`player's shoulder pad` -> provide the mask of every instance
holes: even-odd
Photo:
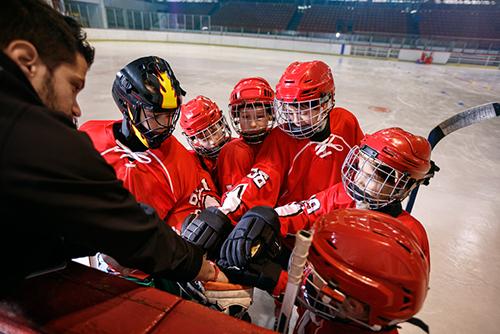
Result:
[[[345,118],[352,118],[356,119],[356,117],[352,112],[345,108],[341,107],[335,107],[332,109],[332,113],[333,112],[339,116]]]
[[[219,157],[222,156],[226,155],[231,156],[236,152],[244,150],[247,150],[247,146],[248,146],[243,139],[244,138],[234,138],[234,139],[225,144],[221,149],[219,153]]]
[[[343,124],[354,127],[359,127],[359,122],[356,116],[350,111],[344,108],[340,107],[334,107],[331,113],[329,114],[331,115],[330,122],[333,124],[343,123]]]

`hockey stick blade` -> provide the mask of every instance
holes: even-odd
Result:
[[[492,102],[486,104],[474,107],[461,112],[449,118],[441,123],[430,131],[428,138],[431,148],[434,148],[440,140],[441,140],[446,136],[458,130],[480,122],[482,121],[500,116],[500,102]],[[405,210],[411,214],[418,191],[418,185],[411,193]]]

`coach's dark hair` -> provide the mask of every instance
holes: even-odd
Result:
[[[94,59],[95,49],[92,47],[90,45],[86,38],[88,38],[86,34],[82,29],[80,23],[73,18],[69,16],[64,16],[64,19],[69,26],[71,30],[72,34],[76,39],[76,48],[79,53],[82,54],[89,66],[93,63]]]
[[[75,64],[76,56],[77,52],[82,54],[90,67],[94,59],[94,49],[89,44],[86,39],[86,35],[77,21],[69,17],[64,16],[41,0],[5,0],[1,2],[0,21],[0,50],[5,49],[12,41],[17,39],[29,41],[35,46],[42,61],[52,70],[63,63]]]

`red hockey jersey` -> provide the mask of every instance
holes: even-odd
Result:
[[[229,216],[233,221],[237,221],[249,208],[259,205],[265,205],[274,207],[295,201],[299,201],[309,197],[341,181],[340,171],[343,162],[351,147],[360,143],[363,135],[356,117],[346,109],[340,108],[334,108],[330,114],[330,125],[331,135],[322,142],[316,142],[309,139],[297,139],[286,134],[278,128],[273,129],[263,143],[249,174],[234,186],[232,190],[224,194],[221,210]]]
[[[189,154],[196,160],[204,171],[209,174],[213,182],[214,188],[220,198],[221,192],[219,184],[217,177],[217,173],[218,167],[216,158],[211,158],[199,155],[196,151],[192,150],[188,150]]]
[[[255,144],[248,144],[243,138],[239,138],[233,140],[225,145],[220,152],[217,161],[217,168],[218,180],[220,189],[224,192],[231,190],[235,184],[236,184],[247,175],[248,175],[254,163],[256,157],[263,143]]]
[[[209,173],[204,170],[199,163],[178,141],[173,135],[167,138],[159,148],[147,150],[143,152],[132,152],[128,147],[116,140],[113,131],[113,124],[120,121],[106,121],[89,121],[81,126],[80,130],[85,131],[91,138],[95,147],[110,165],[115,169],[118,179],[122,180],[126,188],[136,197],[137,201],[150,205],[157,211],[158,215],[179,232],[185,217],[189,214],[209,206],[219,205],[219,197]]]
[[[337,209],[348,208],[355,208],[355,201],[351,199],[345,190],[341,182],[319,193],[312,196],[309,200],[297,202],[293,202],[275,209],[280,217],[281,231],[282,236],[295,235],[300,229],[310,229],[316,220],[321,216]],[[429,263],[430,263],[430,255],[428,237],[425,229],[421,223],[407,212],[403,211],[400,215],[396,217],[402,224],[412,231],[417,239]]]

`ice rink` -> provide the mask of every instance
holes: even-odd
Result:
[[[369,133],[385,127],[397,126],[426,137],[429,131],[440,122],[465,109],[481,104],[500,100],[500,69],[417,64],[384,60],[237,48],[180,44],[128,42],[93,42],[96,49],[96,60],[89,73],[85,88],[79,98],[83,114],[79,123],[92,119],[117,119],[122,117],[111,97],[111,86],[116,72],[127,63],[141,56],[156,55],[168,60],[183,88],[188,92],[185,101],[199,95],[210,97],[227,113],[229,93],[239,79],[250,76],[263,76],[274,86],[287,65],[293,61],[322,60],[332,67],[336,86],[336,104],[352,111],[357,117],[364,131]],[[441,169],[429,186],[420,190],[413,213],[426,227],[431,245],[431,278],[430,289],[424,308],[417,316],[429,324],[432,333],[472,333],[491,334],[500,332],[500,198],[500,117],[455,132],[438,144],[433,153],[433,159]],[[252,312],[253,320],[261,325],[271,325],[273,302],[260,293]],[[403,325],[402,333],[424,333],[411,325]],[[174,134],[185,143],[178,128]]]

